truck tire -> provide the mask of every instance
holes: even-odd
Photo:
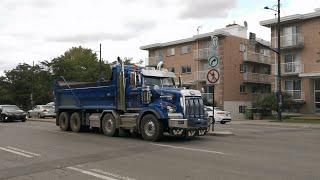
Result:
[[[70,116],[70,126],[72,131],[77,133],[81,131],[82,124],[81,121],[81,117],[79,113],[75,112]]]
[[[115,137],[119,135],[119,129],[116,128],[116,120],[112,114],[105,114],[102,119],[101,126],[101,128],[103,132],[106,136]]]
[[[59,119],[59,124],[60,128],[62,131],[66,131],[69,130],[70,126],[69,119],[69,114],[66,112],[62,112],[61,114],[60,112]]]
[[[141,134],[144,140],[151,141],[157,141],[161,139],[163,135],[163,126],[161,122],[152,114],[148,114],[144,116],[141,121]]]

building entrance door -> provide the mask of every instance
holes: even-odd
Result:
[[[314,81],[314,92],[315,94],[314,93],[315,101],[315,107],[316,113],[320,113],[320,79],[318,79]]]

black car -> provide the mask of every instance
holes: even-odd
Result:
[[[26,120],[26,112],[25,112],[15,105],[0,105],[0,121],[3,122],[15,120],[21,120],[23,122],[27,121]]]

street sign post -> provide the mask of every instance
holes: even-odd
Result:
[[[218,41],[218,37],[216,36],[211,36],[211,40],[212,52],[209,57],[208,59],[208,63],[211,68],[208,72],[207,75],[207,81],[212,84],[213,89],[212,96],[212,101],[213,113],[211,125],[211,130],[214,131],[214,125],[215,121],[214,116],[214,84],[217,83],[220,77],[219,71],[217,70],[218,68],[219,62],[220,60],[218,54],[218,45],[219,47]]]

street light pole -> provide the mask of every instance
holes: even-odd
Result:
[[[281,28],[280,23],[280,0],[278,0],[277,9],[278,10],[276,10],[267,6],[263,8],[271,10],[276,11],[278,15],[277,24],[277,29],[276,27],[277,33],[277,50],[270,48],[268,48],[276,53],[277,53],[277,83],[277,119],[280,121],[282,121],[282,109],[283,101],[281,89],[281,50],[280,29]]]
[[[278,0],[278,6],[277,4],[278,10],[277,9],[278,13],[277,32],[277,45],[278,43],[277,49],[277,53],[278,71],[277,81],[278,83],[278,93],[277,97],[278,107],[278,112],[277,117],[279,121],[282,121],[282,104],[283,102],[281,88],[281,52],[280,35],[280,0]]]
[[[100,42],[99,56],[99,75],[101,79],[102,75],[102,59],[101,56],[102,58],[101,51],[101,44]]]

